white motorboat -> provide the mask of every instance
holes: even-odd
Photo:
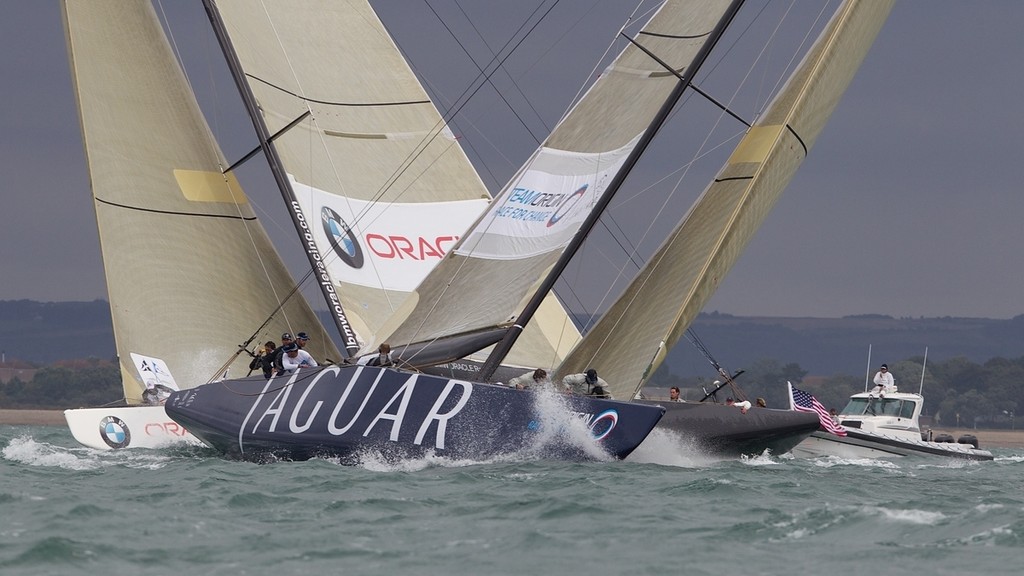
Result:
[[[869,391],[851,395],[849,402],[836,418],[847,434],[842,436],[819,429],[792,449],[792,455],[799,457],[838,456],[845,458],[880,458],[910,456],[941,456],[977,460],[993,460],[991,451],[979,449],[976,437],[972,435],[962,435],[955,441],[949,434],[940,434],[925,440],[919,426],[919,419],[924,403],[923,395],[913,393],[891,392],[881,395]]]

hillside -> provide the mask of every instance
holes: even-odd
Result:
[[[1008,320],[972,318],[895,318],[879,315],[864,315],[835,318],[738,317],[726,314],[713,313],[700,315],[691,328],[720,363],[732,370],[739,370],[761,358],[773,358],[785,363],[794,362],[812,374],[823,375],[844,374],[863,374],[867,366],[868,347],[872,347],[872,365],[923,355],[927,346],[929,361],[961,357],[980,363],[994,357],[1016,358],[1024,355],[1024,314]],[[668,362],[673,372],[682,375],[692,375],[691,364],[704,362],[704,367],[696,366],[704,373],[707,363],[689,342],[682,342],[669,355]]]
[[[1024,355],[1024,314],[1008,320],[971,318],[894,318],[877,314],[837,318],[741,317],[718,313],[700,314],[692,328],[717,361],[730,370],[742,370],[759,359],[772,358],[784,363],[796,363],[812,375],[863,374],[866,368],[868,345],[872,347],[872,364],[920,356],[928,347],[929,360],[942,360],[962,356],[979,363],[994,357],[1016,358]],[[114,358],[115,350],[108,303],[101,300],[89,302],[41,302],[19,300],[0,302],[0,348],[8,361],[19,360],[41,365],[64,359],[96,357],[103,359]],[[707,376],[711,374],[708,362],[691,343],[684,341],[669,353],[667,362],[672,373],[683,376]]]

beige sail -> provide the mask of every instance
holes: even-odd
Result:
[[[284,331],[305,331],[312,335],[309,348],[316,358],[338,358],[338,352],[307,303],[298,295],[263,325],[295,286],[233,175],[222,175],[226,164],[169,45],[150,1],[64,0],[63,17],[97,219],[118,356],[120,360],[125,397],[131,403],[139,403],[144,386],[131,354],[164,360],[179,387],[192,387],[221,376],[226,362],[234,378],[248,373],[249,356],[234,357],[239,345],[257,332],[256,343],[278,339]]]
[[[431,340],[449,334],[511,324],[579,226],[679,80],[637,47],[629,45],[557,127],[450,255],[438,265],[417,289],[414,300],[383,329],[391,341],[403,342]],[[726,9],[726,0],[694,1],[670,0],[653,16],[635,40],[680,71],[688,66]],[[535,364],[548,359],[536,357]]]
[[[460,146],[368,3],[363,0],[339,2],[326,0],[278,1],[218,0],[217,5],[271,135],[308,114],[273,140],[319,249],[350,321],[363,341],[373,340],[379,327],[456,242],[491,200],[488,192]]]
[[[849,0],[842,5],[770,107],[742,139],[727,162],[693,207],[621,296],[588,333],[559,369],[561,375],[593,368],[611,385],[613,396],[632,399],[706,303],[777,200],[817,138],[878,33],[891,8],[893,2],[878,0]]]

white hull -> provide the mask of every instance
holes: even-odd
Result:
[[[978,460],[993,460],[991,452],[974,448],[968,444],[919,441],[861,432],[850,432],[845,438],[823,431],[816,431],[791,450],[795,457],[810,457],[833,456],[850,459],[867,458],[891,458],[909,456],[939,456]]]
[[[171,420],[162,406],[127,406],[104,408],[82,408],[65,410],[64,414],[70,430],[76,441],[87,447],[104,450],[110,450],[126,448],[161,448],[173,445],[186,444],[201,445],[200,441],[179,424]]]

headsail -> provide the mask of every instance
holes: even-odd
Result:
[[[303,216],[349,318],[362,340],[373,340],[379,328],[429,271],[441,260],[490,201],[490,195],[458,143],[368,3],[364,0],[341,2],[314,0],[300,2],[266,1],[256,6],[244,0],[218,0],[216,4],[242,67],[286,171]]]
[[[615,397],[632,398],[706,303],[785,188],[817,138],[875,38],[893,5],[891,1],[849,0],[842,5],[770,107],[743,138],[724,167],[689,212],[621,296],[590,331],[558,371],[567,374],[593,366],[610,384]]]
[[[318,358],[338,358],[338,351],[303,298],[291,298],[267,325],[263,325],[295,286],[233,175],[221,173],[227,166],[179,66],[150,3],[113,0],[65,0],[63,16],[102,249],[114,330],[126,400],[139,403],[144,388],[131,354],[162,359],[181,387],[193,387],[221,375],[220,370],[257,329],[259,340],[277,339],[284,330],[311,333],[310,350]],[[233,376],[245,375],[249,358],[243,355],[229,364]]]
[[[445,335],[511,324],[588,214],[603,191],[680,80],[639,48],[631,44],[622,52],[508,185],[449,257],[444,260],[417,289],[413,302],[386,331],[392,341],[403,342],[431,340]],[[679,71],[688,67],[726,10],[727,0],[686,1],[670,0],[651,18],[636,40]]]

